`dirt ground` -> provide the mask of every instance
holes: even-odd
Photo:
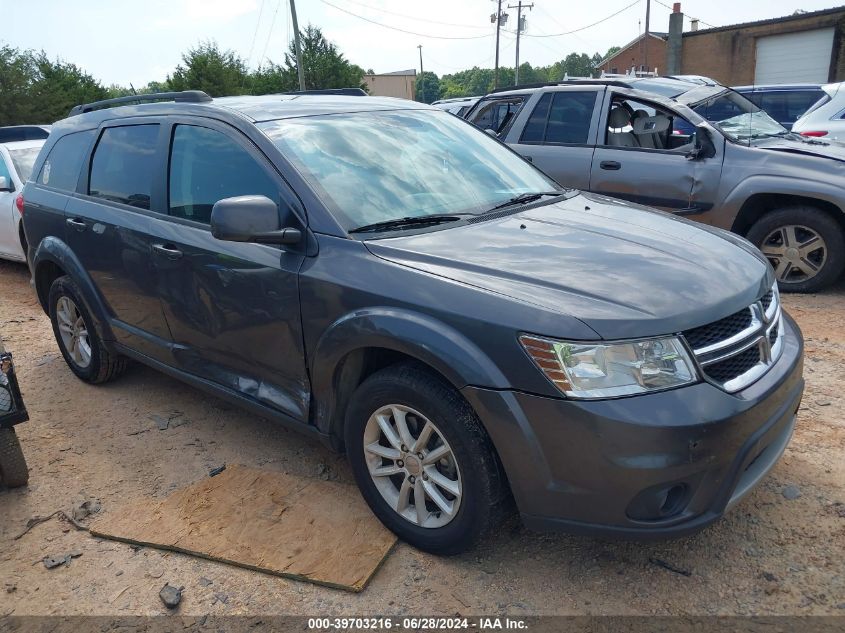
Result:
[[[819,296],[785,296],[784,304],[802,327],[806,340],[806,391],[794,438],[778,465],[753,493],[721,521],[695,536],[665,543],[639,544],[569,536],[529,533],[514,518],[479,549],[459,557],[437,558],[400,543],[363,593],[354,594],[283,579],[187,556],[97,539],[54,517],[15,540],[32,516],[47,515],[88,498],[100,499],[104,510],[137,496],[160,496],[203,477],[218,464],[231,463],[352,482],[346,462],[309,439],[285,430],[137,364],[118,381],[94,388],[73,377],[59,353],[48,320],[37,304],[26,267],[0,262],[0,333],[14,357],[31,421],[17,428],[32,471],[28,488],[0,491],[0,585],[0,615],[98,614],[105,615],[156,614],[166,611],[157,594],[165,582],[185,588],[180,612],[185,615],[509,614],[519,616],[542,614],[758,614],[845,614],[845,336],[845,283]],[[41,561],[45,556],[82,553],[68,564],[48,571]],[[173,418],[163,431],[150,416]]]

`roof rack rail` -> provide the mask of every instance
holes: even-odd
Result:
[[[333,89],[309,89],[297,91],[290,91],[279,93],[285,95],[333,95],[356,96],[368,96],[364,90],[360,88],[335,88]]]
[[[149,102],[154,101],[171,101],[185,103],[203,103],[212,101],[212,97],[200,90],[189,90],[177,92],[167,92],[133,95],[109,99],[78,105],[72,108],[68,116],[74,116],[95,110],[124,104]]]
[[[630,84],[626,82],[612,79],[573,79],[554,82],[547,82],[524,84],[499,88],[492,90],[489,94],[511,91],[548,87],[570,85],[600,85],[630,88]]]

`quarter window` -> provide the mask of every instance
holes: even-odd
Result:
[[[93,154],[89,183],[89,195],[143,209],[150,209],[151,190],[156,164],[156,149],[159,127],[156,123],[143,125],[112,127],[105,129]]]
[[[77,186],[83,161],[97,131],[92,129],[86,131],[68,134],[57,140],[50,151],[39,172],[36,183],[60,190],[73,192],[77,191]]]
[[[213,206],[218,201],[225,198],[244,195],[263,195],[278,203],[279,187],[266,171],[246,150],[225,134],[208,128],[179,124],[174,130],[169,169],[169,213],[173,216],[209,224]]]

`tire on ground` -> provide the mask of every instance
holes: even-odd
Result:
[[[845,268],[845,236],[839,222],[829,214],[817,208],[805,206],[792,206],[769,211],[754,223],[746,236],[749,241],[762,250],[763,240],[778,228],[790,225],[806,226],[816,232],[825,241],[827,252],[827,260],[820,270],[812,277],[799,282],[784,282],[779,280],[779,290],[787,292],[816,292],[835,282],[840,276]]]
[[[475,413],[459,392],[437,375],[420,364],[407,362],[385,368],[368,377],[353,394],[346,413],[344,436],[347,454],[357,483],[365,499],[378,518],[401,539],[422,550],[437,554],[455,554],[471,548],[504,519],[511,505],[508,485],[492,444]],[[391,404],[402,405],[418,411],[434,424],[450,446],[459,470],[462,488],[460,505],[454,518],[441,527],[421,527],[404,518],[386,502],[374,483],[367,465],[363,443],[367,421],[378,409]]]
[[[109,350],[103,342],[102,333],[99,323],[93,318],[76,283],[68,276],[63,276],[56,279],[51,285],[48,298],[49,312],[55,338],[62,354],[69,368],[81,379],[88,383],[95,384],[107,382],[116,378],[123,373],[127,365],[127,359]],[[88,334],[88,338],[91,349],[91,360],[87,367],[80,366],[71,357],[62,340],[57,315],[57,301],[64,296],[70,298],[76,306],[84,320]]]
[[[25,458],[14,428],[0,428],[0,483],[6,487],[13,488],[27,485],[29,473]]]

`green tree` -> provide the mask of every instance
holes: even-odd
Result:
[[[34,104],[30,95],[32,87],[37,78],[37,67],[30,51],[22,51],[5,45],[0,48],[0,125],[7,125],[40,122],[33,108]]]
[[[366,85],[362,80],[365,71],[360,67],[349,62],[336,46],[325,38],[319,28],[310,24],[300,34],[305,89],[323,89],[359,87],[366,90]],[[271,65],[262,79],[270,86],[281,86],[284,90],[297,89],[299,85],[298,79],[295,47],[292,41],[285,56],[284,66]],[[280,77],[273,77],[276,73]]]
[[[441,86],[439,77],[434,72],[426,71],[417,76],[416,85],[416,100],[426,103],[432,103],[440,98]]]
[[[178,65],[171,76],[166,79],[169,89],[174,91],[191,90],[201,90],[214,97],[242,94],[246,91],[249,75],[244,60],[230,50],[222,51],[214,40],[201,43],[183,54],[182,59],[183,63]]]

